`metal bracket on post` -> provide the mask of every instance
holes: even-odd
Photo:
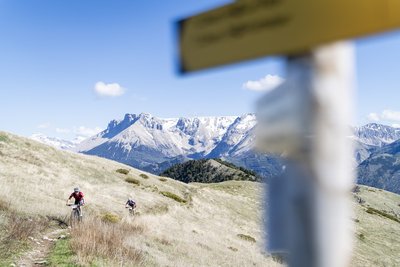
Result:
[[[352,230],[350,192],[354,179],[352,161],[352,145],[349,139],[352,114],[353,74],[353,48],[351,43],[343,42],[324,46],[313,50],[310,54],[287,58],[287,79],[283,84],[263,97],[258,104],[258,119],[257,148],[265,152],[274,153],[287,156],[286,170],[282,176],[270,182],[268,230],[270,252],[287,253],[289,266],[312,267],[343,267],[349,265],[352,248]]]

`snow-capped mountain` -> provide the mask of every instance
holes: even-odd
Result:
[[[256,116],[252,114],[247,114],[240,116],[212,117],[178,118],[162,119],[146,113],[139,114],[126,114],[122,120],[112,120],[105,130],[77,145],[74,150],[78,152],[109,158],[154,173],[159,173],[174,164],[191,159],[212,158],[221,158],[243,167],[253,170],[265,177],[275,175],[281,172],[282,168],[279,157],[263,154],[255,153],[252,149],[255,137]],[[361,127],[354,127],[354,134],[350,137],[355,140],[355,161],[359,164],[370,156],[375,150],[384,145],[400,139],[400,129],[378,124],[368,124]]]
[[[77,147],[77,151],[82,152],[89,151],[103,144],[106,146],[118,144],[127,153],[133,149],[145,146],[151,150],[159,150],[168,157],[173,157],[198,153],[208,154],[220,140],[228,127],[232,124],[236,117],[210,117],[188,118],[161,119],[146,113],[142,113],[138,115],[132,114],[126,114],[123,120],[118,121],[116,120],[111,121],[106,129],[98,134],[84,141]]]
[[[399,140],[389,144],[385,145],[378,149],[374,152],[365,160],[358,166],[358,183],[367,185],[383,189],[400,194],[400,138]]]
[[[30,136],[30,138],[41,143],[55,147],[59,149],[69,150],[73,150],[82,140],[82,138],[77,138],[72,141],[64,140],[59,138],[53,137],[49,137],[43,134],[39,133],[35,133]]]
[[[355,159],[357,164],[359,164],[368,158],[374,152],[381,147],[394,142],[400,139],[400,128],[396,128],[389,126],[375,123],[371,123],[363,126],[353,128],[354,135],[350,138],[354,139],[355,147]]]
[[[155,172],[160,172],[159,164],[167,166],[166,162],[180,160],[216,157],[225,158],[237,157],[251,151],[254,134],[253,128],[256,124],[256,118],[254,114],[246,114],[242,116],[209,117],[160,119],[144,112],[138,115],[132,114],[126,114],[123,120],[112,120],[104,131],[82,142],[75,150],[83,153],[96,155],[119,161],[133,166]]]
[[[379,147],[386,144],[389,144],[399,139],[400,139],[400,128],[396,128],[389,126],[375,123],[371,123],[363,126],[354,128],[354,138],[364,144],[372,146],[377,146]]]

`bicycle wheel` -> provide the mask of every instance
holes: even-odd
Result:
[[[77,221],[80,222],[82,221],[83,215],[82,217],[82,212],[80,207],[78,207],[77,212]]]
[[[70,222],[70,226],[73,227],[75,223],[75,210],[73,210],[71,211]]]

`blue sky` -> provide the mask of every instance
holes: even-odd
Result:
[[[237,115],[254,111],[254,102],[263,94],[258,91],[244,89],[242,85],[251,80],[256,84],[267,75],[285,77],[281,58],[265,58],[201,72],[182,77],[176,74],[174,26],[176,19],[191,15],[232,1],[216,0],[181,0],[113,1],[85,0],[56,1],[50,0],[32,1],[0,0],[0,129],[26,136],[39,132],[52,136],[70,139],[78,135],[87,136],[105,127],[110,120],[122,118],[125,113],[147,112],[159,117]],[[400,124],[400,91],[398,87],[400,80],[400,31],[356,41],[357,70],[358,82],[356,118],[356,125],[374,121],[390,124]]]

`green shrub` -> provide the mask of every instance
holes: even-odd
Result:
[[[107,213],[102,216],[102,221],[110,223],[118,223],[120,220],[119,216],[112,213]]]
[[[10,210],[10,202],[6,202],[6,201],[0,199],[0,211],[6,211]]]
[[[235,252],[239,251],[238,250],[237,248],[230,246],[227,248]]]
[[[244,240],[255,243],[256,241],[257,240],[253,237],[248,235],[242,234],[237,234],[238,237]]]
[[[365,240],[365,235],[362,233],[358,234],[357,235],[358,239],[363,240]]]
[[[129,177],[125,179],[126,182],[137,185],[140,185],[140,181],[134,178],[130,177]]]
[[[393,215],[386,212],[387,211],[380,210],[370,207],[368,207],[366,211],[367,213],[372,214],[377,214],[387,218],[396,222],[400,223],[400,219]]]
[[[162,177],[163,178],[159,178],[160,181],[165,182],[167,181],[167,179]]]
[[[184,199],[173,193],[165,191],[161,191],[160,193],[165,196],[175,200],[176,201],[181,203],[185,203],[188,202]]]
[[[142,178],[145,179],[149,179],[149,176],[145,174],[141,173],[143,174],[138,175]]]
[[[8,136],[4,134],[0,134],[0,142],[2,142],[7,143],[9,140]]]
[[[126,175],[130,172],[129,171],[128,169],[124,169],[120,168],[121,169],[117,169],[116,172]]]

